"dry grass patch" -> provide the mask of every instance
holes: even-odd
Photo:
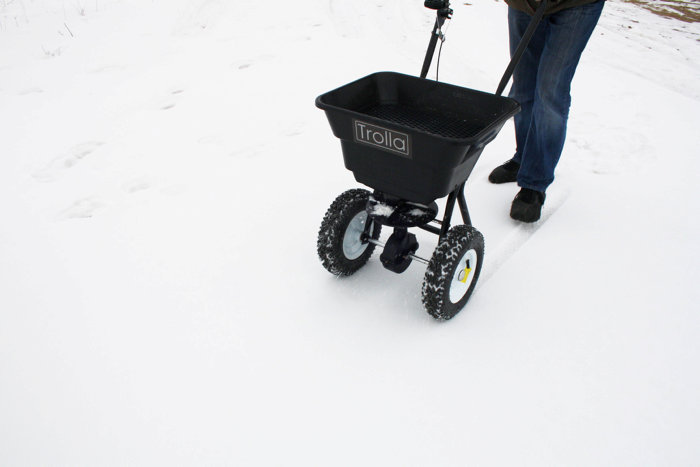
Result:
[[[700,1],[696,0],[622,0],[624,1],[638,5],[654,13],[664,17],[671,18],[690,23],[700,22]]]

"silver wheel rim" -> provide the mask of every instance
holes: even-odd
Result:
[[[362,243],[361,239],[367,220],[367,211],[362,211],[353,217],[348,226],[344,234],[342,247],[345,257],[350,260],[354,260],[360,257],[366,250],[370,243]]]
[[[471,249],[464,254],[460,260],[450,283],[449,294],[450,301],[453,303],[459,302],[465,295],[473,282],[478,263],[477,250]]]

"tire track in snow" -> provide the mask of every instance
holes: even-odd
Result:
[[[531,224],[522,223],[514,220],[512,221],[515,226],[496,247],[494,253],[489,252],[488,243],[484,258],[484,262],[483,269],[481,273],[480,282],[482,286],[495,275],[498,271],[518,250],[524,246],[527,242],[567,200],[570,196],[571,190],[567,189],[552,197],[548,197],[543,208],[541,218],[538,222]]]

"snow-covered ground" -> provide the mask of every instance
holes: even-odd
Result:
[[[327,207],[339,193],[358,184],[343,166],[339,145],[313,101],[316,95],[377,70],[419,73],[433,18],[420,2],[336,0],[247,2],[218,0],[4,0],[0,7],[0,465],[370,465],[374,466],[555,465],[700,465],[700,258],[697,183],[700,170],[700,24],[665,19],[626,3],[609,2],[575,77],[568,143],[545,207],[546,221],[534,226],[518,225],[507,216],[516,187],[488,185],[487,172],[512,155],[513,137],[510,125],[488,146],[467,185],[472,219],[487,240],[484,271],[469,305],[452,321],[437,323],[421,309],[420,289],[424,268],[416,263],[402,276],[384,270],[376,257],[352,278],[335,279],[322,268],[315,253],[317,229]],[[493,92],[507,61],[506,6],[501,2],[457,2],[441,58],[441,80]],[[436,238],[424,233],[419,254],[430,256]]]

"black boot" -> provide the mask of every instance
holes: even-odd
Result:
[[[524,222],[531,223],[540,219],[541,211],[545,198],[545,194],[546,193],[526,188],[521,188],[520,192],[515,197],[511,207],[510,215],[513,219]]]
[[[510,159],[509,161],[494,169],[490,174],[488,178],[491,183],[498,184],[507,183],[516,181],[517,175],[520,168],[520,164]]]

